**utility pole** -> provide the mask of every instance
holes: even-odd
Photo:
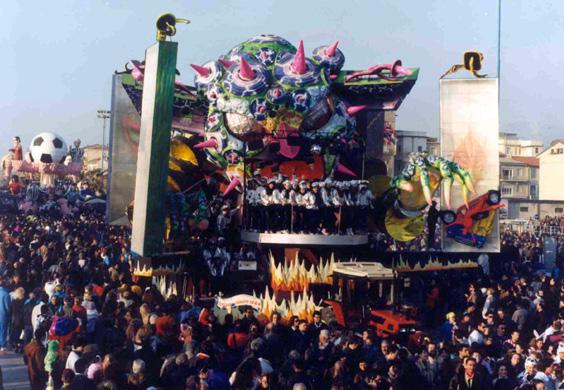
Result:
[[[501,71],[501,26],[502,4],[502,0],[498,0],[498,26],[497,49],[497,56],[498,54],[497,63],[497,67],[498,89],[498,105],[500,101],[500,93]]]
[[[105,143],[106,123],[107,119],[109,119],[111,115],[111,111],[107,110],[97,110],[97,117],[101,119],[102,119],[103,123],[102,146],[101,161],[101,168],[102,174],[104,169],[105,147]]]

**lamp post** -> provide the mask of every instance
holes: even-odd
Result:
[[[103,120],[103,125],[102,145],[101,164],[101,169],[103,175],[104,166],[105,144],[106,120],[110,118],[111,112],[112,111],[106,110],[97,110],[97,117]]]

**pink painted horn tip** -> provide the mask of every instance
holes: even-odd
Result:
[[[294,57],[291,67],[294,72],[298,74],[304,74],[307,70],[307,65],[305,60],[305,56],[303,42],[301,39],[299,43],[298,49]]]
[[[211,138],[211,139],[204,141],[194,145],[194,148],[198,149],[211,148],[217,148],[217,142],[215,139]]]
[[[210,75],[211,71],[211,70],[205,67],[194,64],[191,64],[191,67],[202,77],[207,77]]]
[[[347,108],[347,113],[352,116],[353,115],[354,115],[366,108],[366,106],[364,105],[360,105],[356,106],[351,106]]]
[[[223,67],[227,69],[227,68],[231,67],[234,63],[233,61],[222,59],[217,60],[223,65]]]
[[[329,57],[334,57],[336,53],[337,47],[339,43],[339,41],[338,40],[325,49],[325,54]]]
[[[239,70],[239,75],[241,79],[248,81],[253,80],[255,77],[255,73],[254,71],[246,60],[242,57],[241,56]]]
[[[238,178],[234,177],[229,184],[225,190],[223,194],[224,196],[228,194],[240,184],[240,180]]]
[[[337,171],[344,174],[355,177],[358,176],[352,170],[340,163],[337,163],[336,166]]]

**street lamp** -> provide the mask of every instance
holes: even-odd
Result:
[[[107,110],[97,110],[97,117],[103,120],[103,125],[102,144],[101,165],[101,169],[103,175],[104,166],[105,144],[106,121],[106,120],[110,118],[111,114],[111,111]]]

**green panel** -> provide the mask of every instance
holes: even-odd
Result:
[[[165,230],[165,207],[168,171],[168,161],[173,110],[174,86],[177,55],[177,42],[158,42],[147,50],[143,97],[143,105],[141,119],[141,130],[139,151],[138,155],[132,239],[132,251],[141,256],[154,256],[162,253]]]

